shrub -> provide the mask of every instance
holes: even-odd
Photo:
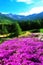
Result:
[[[17,21],[16,23],[15,21],[14,28],[15,26],[14,31],[14,36],[17,36],[18,38],[18,34],[19,36],[22,32],[22,31]]]

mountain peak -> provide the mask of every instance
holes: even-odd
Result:
[[[17,15],[10,13],[8,14],[4,14],[6,17],[9,17],[15,20],[31,20],[42,19],[43,17],[43,12],[41,12],[41,13],[29,15],[27,16],[21,15]],[[0,15],[0,16],[3,15],[1,12]]]

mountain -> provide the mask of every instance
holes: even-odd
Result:
[[[10,17],[5,15],[5,14],[0,13],[0,24],[10,24],[14,23],[15,20]]]
[[[41,13],[29,15],[27,16],[20,15],[10,14],[12,13],[8,14],[4,14],[0,13],[0,16],[8,19],[19,20],[19,21],[26,20],[32,20],[43,19],[43,12],[41,12]]]
[[[25,16],[21,15],[17,15],[13,14],[9,13],[11,14],[5,14],[6,16],[11,18],[15,20],[24,20]]]
[[[31,20],[42,19],[43,17],[43,12],[41,12],[41,13],[29,15],[27,16],[20,15],[10,14],[12,13],[8,14],[5,14],[6,16],[11,18],[15,20]]]
[[[37,14],[33,14],[26,17],[27,20],[29,17],[29,20],[32,20],[43,19],[43,12]]]

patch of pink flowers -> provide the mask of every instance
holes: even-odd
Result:
[[[29,38],[17,38],[13,39],[3,42],[0,46],[0,65],[43,65],[43,42],[37,40],[37,38],[31,38],[27,37]]]

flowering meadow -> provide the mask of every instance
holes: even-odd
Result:
[[[1,44],[0,45],[0,65],[43,65],[43,42],[37,39],[38,38],[25,37],[23,38],[15,38],[5,41]]]

